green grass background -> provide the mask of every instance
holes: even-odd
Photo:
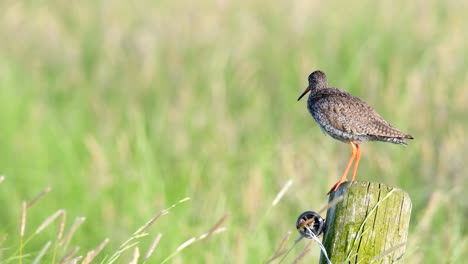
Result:
[[[308,74],[317,68],[325,71],[332,86],[340,87],[364,99],[394,125],[416,137],[407,147],[378,143],[364,144],[358,179],[385,183],[406,190],[413,200],[413,211],[405,263],[462,263],[468,256],[468,205],[466,193],[468,165],[468,22],[466,1],[299,1],[138,1],[1,1],[0,9],[0,172],[6,179],[0,186],[0,236],[5,239],[0,245],[0,262],[10,259],[18,247],[21,201],[30,199],[49,185],[53,190],[28,211],[26,236],[30,236],[44,219],[62,207],[67,211],[67,229],[76,217],[84,215],[87,219],[73,237],[71,244],[81,246],[79,254],[84,255],[107,237],[111,241],[97,259],[111,254],[138,228],[159,211],[187,196],[192,200],[179,205],[153,225],[139,246],[142,253],[159,231],[163,236],[149,262],[158,264],[187,239],[207,232],[225,213],[230,216],[223,224],[228,230],[187,247],[173,259],[174,263],[259,263],[270,257],[287,231],[295,231],[295,219],[302,211],[319,209],[327,202],[326,191],[339,179],[350,154],[349,146],[324,136],[307,111],[304,102],[295,102],[305,87]],[[49,228],[25,246],[24,263],[31,261],[46,241],[55,239],[55,228]],[[294,183],[277,206],[272,206],[272,200],[289,179]],[[319,248],[315,245],[303,260],[314,263],[318,260]],[[287,261],[292,261],[304,247],[302,243],[294,248]],[[120,261],[128,261],[132,254],[130,250]]]

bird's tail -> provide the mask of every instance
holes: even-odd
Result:
[[[410,135],[409,134],[405,137],[387,137],[381,138],[382,141],[391,142],[389,143],[404,145],[408,145],[408,144],[405,139],[415,139]]]
[[[400,136],[389,136],[391,137],[385,136],[380,136],[379,135],[378,140],[388,142],[395,144],[405,145],[409,145],[408,144],[406,141],[406,139],[415,139],[409,134],[405,134],[407,133],[399,132],[403,134]]]
[[[384,121],[385,122],[375,122],[374,125],[377,129],[378,130],[377,135],[376,135],[379,140],[397,144],[407,145],[406,139],[415,139],[411,135],[403,132],[392,126],[388,123]]]

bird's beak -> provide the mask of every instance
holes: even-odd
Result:
[[[311,90],[309,86],[305,89],[305,90],[299,97],[297,100],[298,101]]]

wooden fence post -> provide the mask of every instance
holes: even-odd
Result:
[[[333,264],[342,263],[395,263],[399,261],[405,252],[412,204],[408,194],[400,189],[391,187],[378,183],[356,181],[351,184],[346,183],[328,197],[330,202],[343,194],[343,200],[327,210],[326,224],[323,243]],[[322,252],[320,263],[327,263]]]

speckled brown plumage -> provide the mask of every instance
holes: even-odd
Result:
[[[310,91],[307,103],[308,110],[324,132],[334,138],[351,145],[353,153],[343,176],[341,180],[333,187],[331,191],[337,189],[341,183],[347,180],[346,176],[352,161],[356,160],[354,167],[352,180],[354,180],[361,153],[358,145],[367,141],[379,141],[388,142],[396,144],[407,144],[405,139],[413,139],[412,136],[401,131],[391,125],[385,120],[370,106],[360,99],[346,92],[336,88],[329,88],[326,76],[322,71],[315,71],[308,76],[309,85],[298,100],[300,100],[306,93]]]

